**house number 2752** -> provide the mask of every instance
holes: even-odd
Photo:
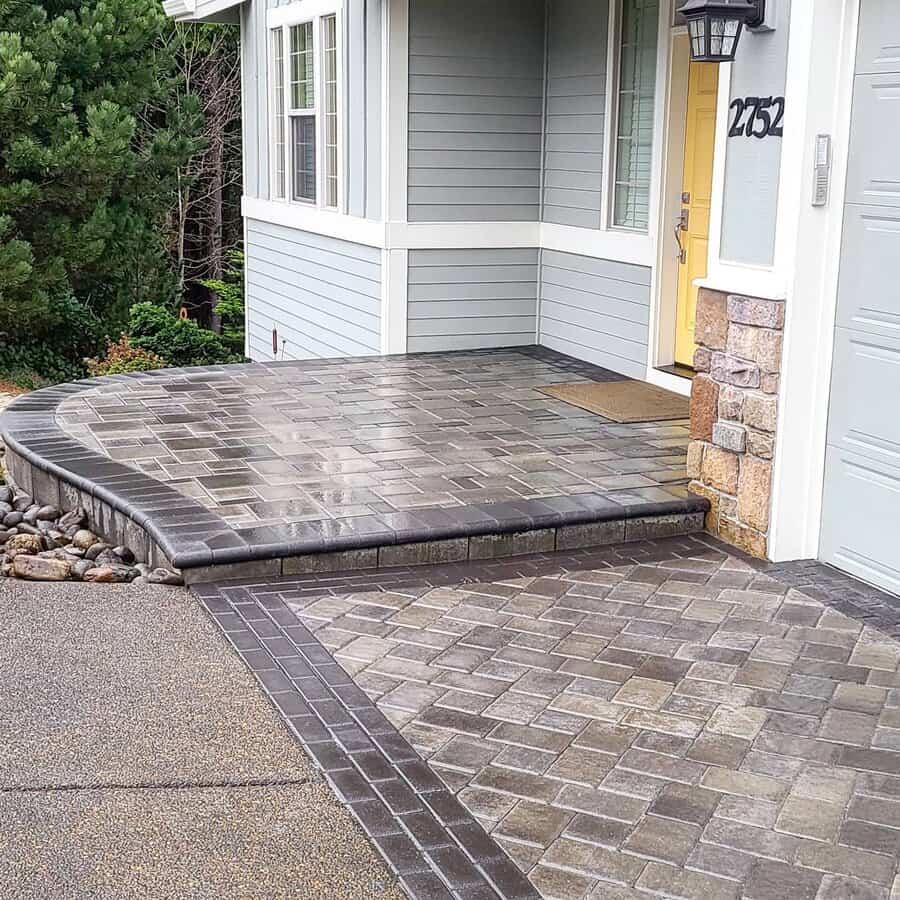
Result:
[[[761,97],[737,98],[730,103],[732,115],[728,137],[743,137],[763,139],[770,136],[783,137],[782,121],[785,109],[785,97]]]

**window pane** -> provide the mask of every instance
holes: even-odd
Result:
[[[292,127],[293,192],[293,199],[316,202],[316,116],[298,116],[291,119]]]
[[[325,200],[323,204],[327,207],[336,208],[338,204],[338,117],[337,94],[337,53],[336,16],[329,16],[322,19],[324,65],[323,87],[324,91],[325,141],[324,153],[325,159]]]
[[[271,65],[271,92],[273,160],[273,175],[272,196],[277,199],[283,199],[286,195],[286,155],[284,69],[284,41],[283,30],[279,28],[272,32]]]
[[[649,200],[654,111],[659,0],[623,0],[620,52],[615,179],[613,225],[647,231],[649,223]]]
[[[293,109],[311,109],[315,107],[313,29],[312,22],[291,27],[291,104]]]

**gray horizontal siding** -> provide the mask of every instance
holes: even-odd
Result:
[[[538,250],[497,249],[493,250],[415,250],[409,252],[408,301],[408,352],[502,347],[534,344],[536,336]]]
[[[595,228],[600,228],[607,77],[607,41],[609,9],[607,0],[553,0],[549,2],[544,169],[543,220],[558,224]]]
[[[539,218],[543,99],[544,39],[544,0],[410,0],[409,145],[409,221],[535,221]]]
[[[381,278],[381,254],[377,249],[254,220],[247,220],[246,296],[250,357],[257,361],[272,360],[272,328],[278,329],[280,359],[280,341],[286,340],[284,359],[301,359],[380,353]]]
[[[643,378],[646,372],[649,322],[651,269],[645,267],[544,249],[541,259],[539,320],[539,343],[544,346],[629,376]]]

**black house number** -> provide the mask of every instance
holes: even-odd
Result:
[[[728,137],[744,137],[762,139],[770,136],[783,137],[782,121],[785,109],[785,97],[747,97],[734,99],[729,106],[733,113]]]

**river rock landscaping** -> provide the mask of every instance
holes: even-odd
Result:
[[[85,510],[77,509],[64,513],[54,505],[41,505],[26,493],[17,490],[0,480],[0,577],[10,577],[32,581],[77,581],[101,583],[166,584],[179,586],[183,582],[179,575],[163,568],[152,569],[145,564],[136,561],[134,553],[125,546],[112,546],[88,528],[88,516]]]

